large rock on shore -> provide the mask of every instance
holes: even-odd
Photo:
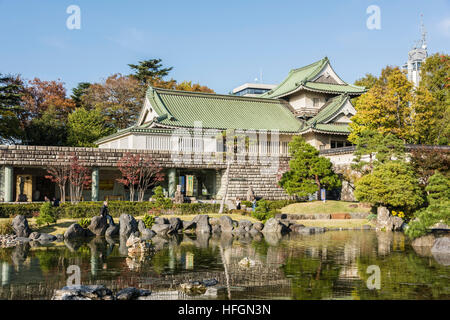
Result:
[[[73,223],[75,224],[70,225],[68,229],[65,231],[64,235],[64,239],[68,239],[79,238],[85,237],[93,235],[90,230],[82,228],[78,223]]]
[[[278,220],[274,218],[271,218],[267,220],[262,231],[264,233],[272,233],[283,234],[288,233],[289,229],[283,224]]]
[[[115,224],[117,225],[110,225],[105,232],[105,236],[110,237],[116,236],[119,235],[120,228],[119,225]]]
[[[182,220],[176,217],[173,217],[169,219],[169,223],[171,228],[174,232],[178,232],[178,231],[182,230],[183,226]]]
[[[106,216],[105,217],[99,216],[96,216],[92,217],[91,222],[88,228],[94,235],[99,236],[104,236],[109,226]]]
[[[385,231],[400,231],[403,229],[404,221],[399,217],[391,216],[388,209],[383,206],[381,206],[377,208],[377,212],[376,229],[378,231],[382,230]]]
[[[151,230],[157,234],[166,234],[170,232],[171,231],[170,226],[169,224],[154,224]]]
[[[28,224],[28,222],[25,216],[21,215],[17,215],[12,221],[12,226],[15,233],[18,237],[28,237],[32,231]]]
[[[138,224],[134,217],[128,214],[122,214],[119,219],[120,223],[120,228],[119,232],[120,236],[122,236],[128,238],[131,234],[136,232],[137,230],[138,232]]]
[[[228,216],[223,215],[219,219],[221,230],[221,231],[227,233],[227,232],[231,233],[233,229],[233,220]]]
[[[450,264],[450,237],[441,237],[436,239],[431,249],[431,252],[434,258],[438,263],[443,265],[445,266],[449,266]]]
[[[207,215],[198,215],[192,220],[195,220],[196,224],[196,232],[199,233],[211,233],[211,226],[209,222],[209,216]]]

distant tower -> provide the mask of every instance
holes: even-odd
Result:
[[[415,86],[418,86],[420,81],[420,69],[422,64],[426,59],[428,57],[427,50],[426,35],[426,31],[423,22],[423,14],[421,14],[421,30],[422,38],[415,45],[412,50],[409,51],[408,56],[408,60],[402,68],[407,71],[407,76],[409,81],[413,82]]]

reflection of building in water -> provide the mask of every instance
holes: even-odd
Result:
[[[4,261],[2,264],[1,281],[2,285],[6,285],[9,284],[10,278],[10,266],[8,262]]]
[[[194,268],[194,254],[191,252],[186,252],[185,257],[185,268],[186,270],[190,270]]]

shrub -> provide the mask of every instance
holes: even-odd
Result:
[[[449,225],[450,223],[450,201],[448,200],[446,201],[436,202],[425,208],[418,211],[414,213],[415,219],[409,223],[408,227],[405,231],[405,233],[408,237],[413,238],[419,237],[424,235],[428,233],[430,227],[439,222]]]
[[[251,201],[247,201],[243,200],[245,201],[241,201],[241,205],[245,205],[247,208],[251,208],[252,207],[252,203]]]
[[[427,199],[430,204],[437,201],[446,200],[450,199],[450,179],[438,172],[437,172],[429,178],[428,185],[424,188],[427,193]]]
[[[12,225],[12,219],[8,219],[10,220],[2,222],[0,224],[0,234],[3,235],[13,234],[14,232]]]
[[[216,213],[218,212],[220,208],[220,204],[202,203],[184,203],[180,204],[175,204],[174,207],[174,211],[175,213],[185,215],[201,213]],[[228,211],[226,207],[224,209],[224,213]]]
[[[252,217],[256,218],[264,223],[269,219],[275,217],[275,213],[276,214],[280,212],[275,209],[270,208],[270,202],[266,200],[262,199],[257,202],[257,205],[254,212],[252,212]]]
[[[86,229],[87,228],[88,228],[91,222],[91,219],[87,218],[82,218],[78,220],[78,224],[82,227]]]
[[[56,223],[57,221],[52,205],[50,202],[46,202],[42,204],[39,212],[39,216],[36,218],[36,222],[38,226],[44,225],[45,224],[49,225],[52,223]]]
[[[154,216],[149,214],[145,214],[142,220],[144,223],[146,228],[150,229],[153,225],[155,221],[155,217]]]
[[[372,221],[372,220],[376,220],[377,218],[377,214],[373,213],[371,213],[367,216],[367,220]]]
[[[164,195],[162,186],[158,186],[153,189],[154,195],[152,196],[152,200],[153,200],[156,207],[163,209],[168,209],[172,207],[173,205],[173,203],[171,199],[170,198],[166,198]]]

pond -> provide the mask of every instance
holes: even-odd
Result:
[[[81,271],[81,284],[102,284],[113,290],[133,286],[152,290],[154,299],[374,299],[450,299],[450,268],[447,261],[442,261],[425,252],[416,253],[403,233],[376,232],[372,230],[332,231],[311,235],[287,235],[283,237],[236,238],[232,236],[188,235],[184,234],[166,238],[156,237],[153,241],[156,250],[151,255],[132,259],[128,257],[125,243],[119,239],[96,238],[83,242],[60,242],[45,246],[20,245],[14,248],[0,249],[0,299],[50,299],[54,291],[65,286],[68,279],[67,268],[72,265],[79,266]],[[182,296],[177,290],[180,284],[189,280],[217,279],[223,288],[217,296]],[[370,266],[380,267],[380,289],[373,288],[371,277],[374,273]],[[245,256],[256,263],[247,269],[238,264]]]

